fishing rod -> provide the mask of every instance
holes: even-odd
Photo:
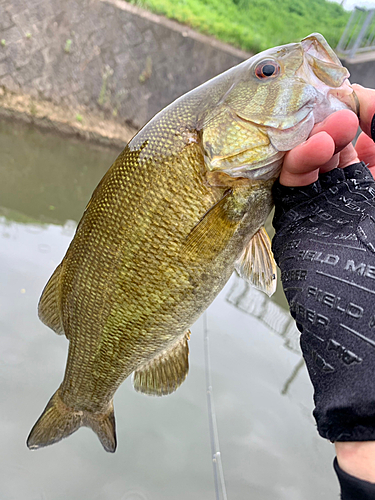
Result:
[[[204,312],[203,317],[204,349],[206,384],[207,405],[208,409],[209,426],[211,449],[211,453],[213,468],[216,500],[227,500],[227,496],[219,444],[219,440],[216,417],[213,394],[209,346],[207,312]]]

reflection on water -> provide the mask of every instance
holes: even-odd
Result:
[[[271,331],[275,332],[283,338],[285,347],[297,353],[300,353],[299,340],[299,333],[294,321],[287,310],[287,305],[286,300],[279,286],[275,294],[270,299],[263,293],[257,290],[241,279],[237,277],[234,281],[226,297],[227,301],[232,304],[240,310],[265,323]],[[284,308],[278,304],[281,302],[284,304]]]
[[[52,221],[63,224],[68,220],[78,220],[94,188],[102,176],[119,152],[101,147],[87,147],[87,144],[72,140],[64,140],[57,136],[49,134],[43,134],[29,126],[20,126],[8,121],[0,121],[0,152],[1,156],[0,167],[0,206],[7,210],[10,218],[14,218],[20,222],[36,220],[37,222]]]
[[[281,392],[283,395],[287,394],[288,390],[300,371],[304,367],[304,363],[300,349],[299,340],[299,332],[294,321],[288,311],[286,299],[282,291],[281,285],[270,299],[263,293],[255,289],[237,276],[234,276],[233,283],[226,297],[226,300],[240,310],[265,323],[272,332],[276,333],[282,337],[284,341],[284,346],[294,352],[300,354],[301,358],[298,362],[285,382]]]
[[[203,340],[204,326],[202,317],[192,328],[190,370],[187,380],[175,394],[162,398],[151,398],[134,392],[128,379],[114,397],[119,447],[114,455],[105,453],[93,432],[84,428],[59,444],[33,452],[26,449],[26,436],[50,396],[62,380],[67,351],[67,340],[54,334],[37,319],[36,309],[41,290],[68,247],[81,214],[95,186],[118,152],[99,148],[39,133],[31,128],[0,121],[0,401],[0,444],[2,451],[0,462],[0,499],[61,500],[71,499],[114,500],[215,500],[215,486],[212,469]],[[271,301],[234,276],[207,312],[207,335],[209,340],[211,369],[208,387],[212,389],[223,473],[228,500],[311,500],[336,498],[338,490],[331,466],[333,447],[318,437],[312,417],[312,392],[305,368],[301,366],[297,334],[293,323],[282,305],[282,294]]]

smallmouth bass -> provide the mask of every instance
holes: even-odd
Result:
[[[285,152],[306,140],[314,125],[334,111],[345,108],[357,110],[355,95],[348,82],[349,74],[320,34],[312,34],[301,42],[273,48],[259,54],[207,82],[181,97],[159,113],[130,141],[100,182],[86,208],[67,253],[46,285],[39,303],[39,318],[56,333],[65,335],[69,341],[69,352],[64,379],[31,431],[26,445],[32,449],[54,444],[83,426],[93,428],[106,451],[115,452],[116,439],[113,397],[120,384],[132,373],[134,389],[146,394],[163,395],[175,391],[187,376],[189,328],[214,299],[236,268],[244,278],[271,295],[274,289],[276,268],[263,224],[272,208],[271,188],[280,171]]]

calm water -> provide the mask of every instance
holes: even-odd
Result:
[[[205,370],[204,335],[208,336],[212,383],[218,438],[214,444],[215,452],[219,443],[226,491],[228,500],[326,500],[338,497],[338,489],[332,468],[333,446],[318,437],[312,417],[312,390],[298,348],[298,340],[294,324],[285,309],[285,301],[279,289],[273,301],[250,288],[234,276],[206,313],[193,327],[190,348],[190,372],[187,380],[174,395],[158,399],[135,393],[127,379],[115,396],[118,448],[114,455],[105,453],[93,432],[85,427],[57,445],[36,451],[28,451],[24,442],[31,427],[62,380],[68,346],[66,338],[56,335],[38,320],[36,310],[38,299],[45,283],[65,253],[90,194],[119,151],[107,150],[45,134],[31,128],[0,121],[0,450],[0,499],[5,500],[76,500],[216,500],[212,460]],[[220,498],[225,498],[219,485]]]

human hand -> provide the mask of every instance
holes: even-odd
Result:
[[[323,122],[315,126],[309,139],[286,154],[279,181],[283,186],[304,186],[316,181],[319,174],[337,167],[343,168],[360,160],[367,164],[374,177],[375,175],[375,144],[371,137],[371,125],[373,129],[373,135],[375,140],[375,119],[372,123],[375,112],[375,90],[365,88],[354,83],[353,87],[360,103],[360,125],[363,131],[358,138],[355,148],[351,143],[357,133],[358,125],[358,119],[354,113],[348,110],[339,111],[331,115]]]
[[[358,268],[354,271],[356,264],[375,270],[375,252],[359,238],[359,231],[364,220],[375,221],[375,185],[363,166],[329,173],[336,167],[343,168],[363,160],[375,174],[375,145],[370,136],[372,131],[375,137],[375,126],[372,122],[375,111],[375,91],[354,85],[360,103],[360,124],[363,131],[354,148],[351,143],[357,131],[358,119],[352,111],[339,111],[315,127],[309,140],[295,148],[286,155],[279,183],[275,190],[276,215],[274,224],[277,231],[273,244],[275,256],[282,271],[283,286],[294,316],[301,331],[301,346],[315,390],[314,400],[317,406],[314,412],[321,435],[335,441],[340,467],[348,473],[371,482],[375,482],[374,462],[375,458],[375,410],[375,390],[368,390],[375,363],[375,332],[371,325],[373,296],[375,292],[375,281]],[[349,318],[344,303],[359,307],[361,318]],[[375,229],[366,227],[367,244],[372,240],[375,244]],[[313,316],[326,324],[312,324]],[[353,331],[363,336],[353,340]],[[299,185],[307,188],[296,189]]]

